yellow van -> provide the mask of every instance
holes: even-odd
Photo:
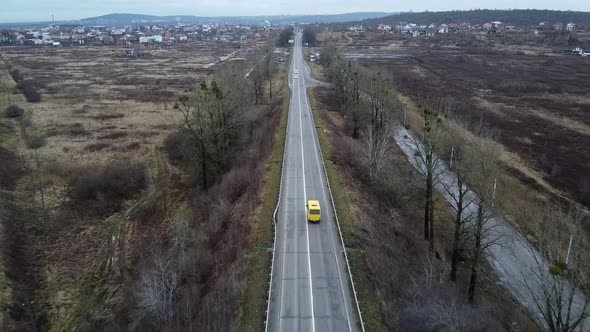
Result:
[[[320,205],[319,201],[315,200],[309,200],[306,205],[307,211],[307,217],[308,221],[313,222],[319,222],[321,218],[321,212]]]

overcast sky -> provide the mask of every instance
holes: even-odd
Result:
[[[441,1],[437,0],[407,1],[379,0],[9,0],[1,0],[0,11],[0,23],[50,21],[52,12],[57,20],[66,20],[79,19],[113,13],[131,13],[157,15],[235,16],[294,14],[334,14],[338,13],[378,11],[388,12],[409,11],[439,11],[446,10],[483,8],[514,9],[524,9],[528,8],[590,11],[590,0],[478,0]]]

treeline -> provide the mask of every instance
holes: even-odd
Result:
[[[16,165],[0,146],[0,155],[7,161],[0,166],[0,187],[7,181],[13,187],[24,172],[28,178],[18,186],[19,194],[32,201],[17,202],[28,212],[16,218],[6,214],[10,222],[0,235],[5,242],[3,259],[12,282],[22,284],[27,290],[12,296],[7,313],[26,327],[20,330],[54,330],[229,331],[239,329],[238,312],[243,296],[245,278],[250,256],[252,232],[256,224],[251,220],[259,204],[258,194],[265,174],[265,162],[272,148],[284,100],[271,94],[277,90],[273,54],[274,39],[255,57],[260,66],[245,77],[251,64],[230,62],[207,80],[189,90],[177,100],[174,110],[183,121],[152,153],[133,160],[120,160],[74,165],[49,156],[39,149],[46,140],[33,126],[28,112],[15,103],[0,111],[0,126],[6,121],[20,124],[22,137],[32,156],[31,165]],[[28,259],[42,260],[56,251],[46,243],[58,243],[63,236],[88,227],[101,229],[106,240],[91,249],[93,253],[84,259],[93,262],[92,267],[84,269],[75,284],[84,290],[75,300],[64,303],[47,299],[57,290],[66,292],[73,282],[63,285],[49,282],[41,272],[46,267],[39,263],[39,270],[28,270]],[[255,96],[256,76],[263,84],[262,95]],[[85,128],[72,125],[72,137]],[[56,187],[60,187],[60,201],[53,194]],[[4,217],[4,204],[0,204],[0,215]],[[13,75],[22,80],[19,71],[12,71]],[[78,262],[77,253],[70,261]],[[38,248],[48,252],[40,254]]]
[[[385,301],[382,308],[387,325],[392,329],[435,329],[438,324],[455,324],[453,330],[497,330],[508,321],[515,320],[513,309],[494,313],[478,305],[479,289],[488,266],[485,259],[491,247],[505,241],[494,230],[493,215],[499,215],[495,183],[502,175],[499,146],[495,135],[481,123],[470,125],[453,116],[445,99],[424,97],[415,111],[400,101],[399,94],[392,84],[393,78],[357,65],[339,54],[336,48],[328,46],[323,51],[321,61],[327,78],[333,86],[328,102],[344,116],[344,131],[334,139],[335,163],[348,169],[354,177],[364,183],[379,216],[356,234],[361,239],[377,285]],[[543,276],[541,289],[532,286],[536,280],[522,280],[535,302],[544,312],[543,323],[556,330],[566,330],[579,325],[584,315],[579,316],[567,304],[587,281],[585,274],[589,267],[580,255],[587,250],[584,241],[578,244],[576,258],[569,266],[559,259],[563,254],[559,239],[536,227],[542,254],[551,267],[550,274],[541,263],[535,273],[541,276],[548,274],[554,279],[547,283]],[[562,211],[547,203],[532,205],[540,213],[548,215],[541,228],[550,223],[564,225],[572,232],[578,232],[580,227],[574,213],[564,212],[556,216],[555,211]],[[394,150],[411,149],[410,163],[416,165],[418,174],[409,174],[395,164]],[[439,319],[443,308],[463,303],[445,316],[443,323]],[[526,214],[526,223],[538,221],[535,216]],[[569,290],[564,287],[569,281],[572,286]],[[448,202],[440,202],[445,195]],[[561,315],[568,312],[567,320]]]
[[[264,95],[268,92],[268,101],[272,100],[273,96],[272,94],[273,90],[272,87],[274,75],[276,71],[276,66],[273,57],[274,49],[273,44],[270,42],[265,44],[258,56],[256,61],[251,69],[247,74],[253,90],[254,100],[255,104],[262,104],[265,99]]]
[[[284,28],[279,35],[277,42],[277,45],[281,47],[290,47],[289,40],[291,40],[293,36],[293,27],[288,27]]]
[[[518,26],[536,26],[542,22],[555,23],[560,22],[564,24],[571,22],[578,24],[588,25],[590,22],[590,12],[574,11],[539,10],[533,9],[519,10],[500,10],[478,9],[477,10],[461,11],[424,12],[416,13],[402,13],[381,18],[369,19],[361,21],[361,23],[374,27],[381,23],[385,24],[396,25],[402,22],[414,23],[423,25],[449,23],[462,23],[467,22],[473,24],[481,24],[494,21],[500,21],[506,24],[512,24]]]
[[[244,282],[248,261],[249,236],[254,226],[250,218],[258,205],[258,194],[265,172],[265,161],[272,148],[274,133],[279,121],[283,102],[282,98],[263,98],[257,95],[257,89],[245,88],[255,85],[256,80],[267,81],[257,75],[256,67],[245,77],[248,70],[243,64],[228,64],[211,80],[203,82],[178,100],[175,108],[182,116],[182,126],[165,140],[164,147],[169,159],[187,175],[186,185],[189,193],[184,205],[176,211],[170,210],[161,218],[170,218],[165,235],[167,242],[146,253],[133,292],[135,318],[133,324],[138,330],[167,330],[228,331],[238,329],[237,312],[243,298]],[[264,78],[266,73],[263,59],[257,63]],[[160,183],[172,183],[168,175]],[[272,59],[272,44],[270,44],[268,58]],[[263,58],[266,52],[262,51],[259,58]],[[272,66],[269,71],[271,75],[275,72]]]
[[[302,41],[304,45],[306,44],[309,46],[316,46],[317,38],[316,28],[311,26],[307,26],[303,29],[302,36]]]

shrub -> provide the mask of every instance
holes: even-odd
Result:
[[[41,95],[37,88],[31,80],[25,80],[17,84],[17,88],[21,91],[29,103],[30,102],[40,102],[41,100]]]
[[[165,150],[170,161],[177,164],[182,163],[188,160],[186,153],[185,144],[185,138],[182,132],[176,131],[169,134],[165,139],[163,143]]]
[[[12,69],[14,70],[10,70],[10,74],[15,82],[20,82],[24,79],[24,75],[17,69]]]
[[[105,149],[111,146],[111,144],[109,143],[91,143],[93,144],[89,144],[85,147],[85,151],[92,152],[100,151]]]
[[[41,147],[45,145],[46,144],[46,140],[44,136],[38,135],[31,135],[26,137],[26,144],[28,148],[32,149],[36,149]]]
[[[24,110],[20,107],[16,105],[11,105],[7,107],[5,111],[5,116],[9,118],[16,118],[20,117],[24,114]]]
[[[12,190],[16,185],[17,182],[20,177],[25,174],[25,169],[21,159],[17,155],[10,151],[0,146],[0,160],[3,162],[0,162],[0,188]]]
[[[92,117],[95,119],[100,120],[106,120],[119,118],[123,118],[125,115],[121,113],[112,113],[110,114],[102,113]]]
[[[89,201],[93,200],[111,202],[118,202],[132,197],[144,188],[145,184],[145,165],[128,161],[118,161],[105,166],[90,166],[77,170],[72,176],[69,181],[70,189],[69,195],[73,200],[82,201]]]

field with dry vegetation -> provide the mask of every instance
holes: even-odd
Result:
[[[588,84],[582,83],[590,81],[590,62],[587,57],[579,57],[559,55],[558,49],[587,44],[590,37],[584,34],[577,35],[574,44],[567,37],[551,38],[517,34],[505,36],[471,35],[454,35],[432,38],[393,37],[378,34],[360,37],[352,44],[343,48],[342,52],[357,59],[363,65],[380,71],[407,95],[414,99],[429,100],[440,108],[451,112],[469,123],[476,123],[481,120],[500,133],[500,142],[506,147],[506,163],[516,177],[538,189],[555,195],[557,199],[576,202],[588,207],[590,203],[589,173],[590,156],[584,147],[590,139],[590,92]]]
[[[319,118],[318,131],[327,137],[325,144],[330,151],[325,157],[334,175],[338,214],[344,216],[345,241],[354,258],[351,267],[356,278],[369,281],[360,285],[365,291],[360,300],[367,324],[377,329],[412,330],[436,330],[442,326],[454,330],[537,330],[547,323],[563,329],[564,323],[531,317],[535,309],[522,304],[494,270],[494,258],[481,259],[487,255],[482,243],[503,242],[500,238],[481,241],[486,220],[493,214],[502,216],[530,242],[551,267],[550,272],[558,283],[568,279],[581,294],[587,291],[587,259],[589,226],[587,175],[590,155],[582,148],[590,142],[588,130],[590,102],[588,87],[579,83],[589,80],[590,64],[586,58],[560,55],[555,51],[569,42],[567,38],[541,39],[523,35],[501,36],[459,34],[429,38],[413,38],[372,32],[364,35],[343,34],[339,37],[332,32],[319,34],[320,47],[312,50],[322,53],[320,61],[311,65],[314,74],[331,83],[331,87],[315,89]],[[457,187],[478,192],[478,216],[462,214],[461,191],[453,193],[437,171],[441,161],[433,155],[438,155],[457,174]],[[567,249],[567,242],[572,234],[575,238],[572,249],[577,255],[570,267],[563,262]],[[420,142],[424,146],[408,156],[401,139]],[[398,138],[397,134],[407,128],[417,136]],[[545,300],[539,307],[552,306],[547,312],[555,309],[554,298]],[[416,161],[424,167],[418,172],[411,164]],[[542,295],[532,302],[544,301]],[[452,196],[456,203],[446,203]],[[549,273],[541,266],[540,273]],[[507,270],[515,267],[499,266]]]
[[[237,50],[240,45],[203,43],[185,45],[170,49],[137,48],[138,57],[127,57],[126,52],[136,48],[115,46],[109,47],[42,48],[3,48],[0,52],[14,79],[32,82],[41,94],[41,102],[28,104],[28,111],[34,114],[35,127],[47,138],[47,144],[39,150],[40,154],[54,155],[59,154],[80,163],[117,158],[121,156],[141,156],[150,152],[153,143],[161,140],[179,122],[179,114],[172,109],[175,100],[187,89],[210,76],[213,71],[211,64]]]
[[[2,330],[226,330],[239,327],[243,318],[239,316],[248,260],[257,259],[255,230],[259,221],[253,218],[260,205],[259,196],[283,107],[283,69],[275,66],[257,76],[259,80],[271,78],[274,97],[269,99],[268,83],[256,91],[260,94],[254,101],[252,81],[244,76],[263,52],[273,48],[256,49],[267,42],[262,40],[252,49],[241,49],[239,44],[211,42],[189,43],[168,48],[101,46],[52,48],[44,47],[8,47],[0,49],[0,155],[2,162],[0,169],[0,210],[3,272],[0,276],[0,322]],[[213,109],[220,111],[217,122],[201,113]],[[198,126],[208,132],[200,136],[192,129]],[[135,50],[135,56],[128,56],[128,50]]]

